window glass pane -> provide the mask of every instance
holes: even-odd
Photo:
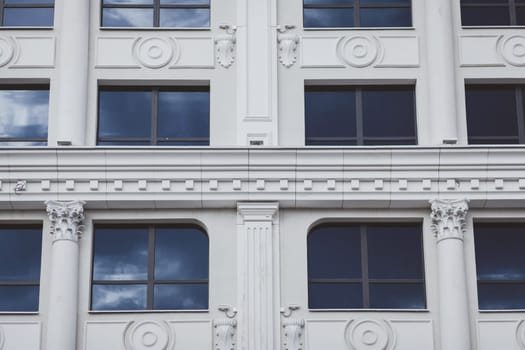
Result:
[[[525,309],[525,284],[512,283],[498,284],[482,284],[478,283],[478,292],[479,308],[482,310],[492,310],[515,309]]]
[[[318,28],[327,27],[354,27],[354,10],[350,8],[324,9],[318,9],[304,8],[304,27]]]
[[[101,91],[99,95],[99,127],[98,134],[99,138],[147,137],[149,140],[151,133],[152,93],[147,91]]]
[[[192,227],[177,227],[175,228],[157,228],[155,240],[155,280],[208,280],[208,238],[200,229]]]
[[[342,309],[361,308],[363,307],[362,296],[362,285],[358,283],[353,284],[331,283],[309,283],[309,288],[308,292],[309,298],[309,308],[314,309]]]
[[[403,309],[423,309],[426,307],[424,286],[421,284],[386,284],[370,283],[370,308]]]
[[[42,228],[0,228],[0,282],[15,281],[35,282],[39,284],[40,278],[40,269],[42,241]]]
[[[523,255],[523,251],[525,247],[525,225],[498,225],[476,224],[474,228],[475,236],[476,266],[478,279],[485,280],[525,280],[525,260]]]
[[[97,285],[93,285],[92,298],[92,310],[98,311],[105,310],[143,310],[147,308],[147,300],[146,296],[147,290],[147,285]]]
[[[307,144],[310,144],[308,138],[356,138],[356,123],[355,92],[342,90],[324,91],[312,91],[306,90],[305,95],[305,123]],[[355,141],[347,141],[348,144],[355,144]]]
[[[465,26],[504,25],[510,25],[510,16],[508,7],[462,7],[461,11],[462,25]]]
[[[518,137],[518,132],[516,102],[515,88],[511,86],[466,86],[466,106],[469,143],[472,143],[471,138],[488,136],[492,137],[511,136]]]
[[[158,120],[158,138],[165,138],[173,137],[180,138],[191,138],[195,137],[204,138],[209,138],[209,112],[210,108],[209,101],[209,92],[175,92],[161,91],[159,95]]]
[[[360,27],[406,27],[411,26],[411,8],[361,8],[360,13]]]
[[[0,312],[37,312],[39,307],[39,286],[0,286]]]
[[[0,90],[0,138],[47,138],[48,112],[49,90]]]
[[[54,8],[4,8],[4,13],[3,26],[53,26]]]
[[[176,27],[193,28],[210,27],[210,10],[208,9],[196,8],[198,9],[168,9],[164,8],[160,10],[160,27]]]
[[[525,25],[525,6],[520,6],[522,7],[517,7],[516,12],[517,21],[517,25]]]
[[[93,280],[145,280],[149,277],[147,276],[148,258],[148,230],[145,228],[96,228],[94,243],[94,255]]]
[[[364,137],[416,137],[415,124],[415,108],[414,87],[384,87],[382,88],[364,88],[362,95]]]
[[[102,16],[102,26],[107,27],[153,27],[153,9],[115,8],[104,8]]]
[[[349,226],[321,225],[311,230],[308,236],[308,275],[309,279],[318,278],[361,278],[361,251],[360,230],[359,226]]]
[[[423,279],[423,270],[421,230],[419,225],[404,225],[399,225],[378,226],[372,225],[367,226],[367,237],[368,255],[369,263],[368,270],[370,278],[395,278],[399,279],[404,278],[419,279]]]
[[[161,285],[159,284],[154,286],[154,309],[159,310],[200,310],[208,308],[208,284],[171,284]]]

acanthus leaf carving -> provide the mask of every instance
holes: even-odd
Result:
[[[432,229],[436,238],[437,238],[438,242],[444,239],[458,239],[463,240],[466,223],[466,217],[468,210],[468,200],[464,199],[459,200],[431,200],[431,211]]]
[[[284,67],[289,68],[296,62],[297,58],[297,49],[299,42],[299,36],[294,33],[289,33],[289,30],[296,28],[292,25],[287,25],[283,27],[277,25],[278,37],[279,60]]]
[[[82,224],[84,217],[83,201],[72,201],[68,202],[52,201],[46,201],[45,203],[47,207],[47,212],[50,222],[50,232],[53,236],[53,242],[60,240],[69,240],[77,242],[81,235],[83,228]]]
[[[214,320],[215,338],[215,345],[214,350],[235,350],[235,335],[237,324],[237,320],[229,318],[227,319]]]
[[[225,68],[229,68],[233,64],[235,60],[235,53],[236,35],[237,27],[228,25],[221,25],[218,27],[225,31],[225,34],[220,35],[215,37],[216,51],[216,57],[217,61],[221,66]]]

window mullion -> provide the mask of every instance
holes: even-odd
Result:
[[[515,0],[509,0],[509,7],[510,25],[517,25],[517,16],[516,5]]]
[[[5,7],[4,1],[6,0],[0,0],[0,25],[3,26],[4,24],[4,5]]]
[[[364,143],[363,120],[363,116],[362,93],[362,89],[358,87],[355,91],[356,117],[356,139],[357,145],[363,145]]]
[[[361,26],[360,22],[360,0],[354,0],[354,27],[359,27]]]
[[[523,96],[523,91],[524,91],[522,87],[518,87],[515,91],[516,95],[516,103],[518,122],[517,120],[518,128],[519,143],[524,144],[525,144],[525,116]]]
[[[370,308],[370,293],[368,271],[368,254],[367,243],[366,228],[365,224],[360,226],[361,244],[361,256],[362,278],[363,305],[364,308]]]
[[[158,144],[157,139],[157,128],[158,122],[157,124],[158,110],[158,99],[159,89],[157,88],[152,90],[152,101],[151,122],[151,143],[152,145],[156,145]]]
[[[154,0],[153,22],[153,26],[156,27],[160,27],[160,0]]]
[[[148,227],[148,274],[147,297],[147,310],[153,310],[154,289],[154,285],[155,259],[155,230],[153,226]]]

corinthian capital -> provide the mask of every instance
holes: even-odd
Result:
[[[50,232],[53,236],[53,242],[60,240],[69,240],[77,242],[80,237],[83,228],[82,223],[84,218],[83,201],[72,201],[68,202],[50,201],[46,201],[45,203],[47,207],[47,213],[51,223],[50,226]]]
[[[430,201],[431,205],[431,209],[432,229],[438,241],[446,239],[458,239],[463,240],[466,223],[466,217],[468,210],[468,200],[464,199],[460,200],[434,200]]]

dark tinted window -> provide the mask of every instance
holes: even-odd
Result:
[[[169,226],[159,225],[155,226],[132,227],[100,226],[95,228],[93,268],[92,301],[91,310],[155,310],[208,309],[208,236],[197,226]]]
[[[42,231],[41,227],[29,226],[14,226],[12,227],[0,227],[0,312],[34,312],[38,311],[42,239]]]
[[[34,86],[21,86],[13,89],[6,87],[0,88],[0,146],[34,146],[47,144],[49,92],[48,87]]]
[[[421,226],[417,224],[322,224],[312,229],[308,236],[308,259],[309,305],[310,309],[337,309],[360,308],[395,309],[421,309],[426,307]]]
[[[150,88],[101,88],[99,94],[99,111],[98,144],[107,145],[209,145],[209,89],[205,87],[189,87],[187,88],[168,89]]]
[[[523,88],[519,86],[505,85],[466,85],[466,106],[469,144],[510,144],[525,143],[525,130],[524,125],[525,119],[523,109]]]
[[[169,27],[192,28],[205,28],[210,27],[210,0],[106,0],[102,0],[102,27]]]
[[[357,1],[349,0],[304,0],[303,6],[304,22],[304,28],[343,27],[407,27],[411,26],[411,0],[362,0]]]
[[[525,292],[525,260],[522,255],[525,248],[525,224],[494,224],[474,223],[477,278],[478,282],[478,296],[479,308],[483,310],[492,309],[525,309],[525,300],[523,296]]]
[[[510,25],[525,25],[525,19],[524,15],[525,5],[521,0],[461,0],[461,10],[462,24],[465,26],[487,26]]]
[[[413,145],[417,143],[416,130],[415,99],[414,87],[408,86],[354,87],[348,86],[305,86],[305,123],[306,145]]]
[[[0,0],[0,18],[2,26],[15,26],[44,27],[49,27],[53,26],[54,16],[54,0]]]

